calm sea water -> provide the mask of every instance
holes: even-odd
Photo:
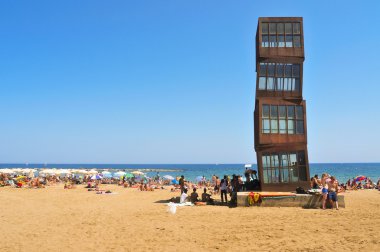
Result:
[[[245,169],[243,164],[0,164],[0,168],[61,168],[65,169],[72,168],[80,168],[89,169],[93,168],[98,169],[122,170],[126,169],[128,170],[149,169],[153,170],[147,172],[147,176],[154,176],[158,171],[161,176],[166,175],[170,175],[174,177],[184,175],[186,179],[193,180],[198,176],[205,176],[209,179],[214,174],[218,176],[237,174],[243,175]],[[322,173],[326,172],[337,177],[340,182],[345,182],[350,178],[362,175],[369,177],[376,181],[380,178],[380,163],[315,163],[310,165],[310,173],[312,177],[315,173],[321,176]],[[256,165],[252,165],[252,169],[257,169]]]

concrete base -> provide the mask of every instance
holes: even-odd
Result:
[[[321,208],[322,204],[322,195],[298,194],[294,195],[296,196],[290,197],[266,197],[262,198],[262,202],[259,204],[255,204],[252,206],[273,207],[291,207],[314,208]],[[237,195],[237,207],[249,207],[248,200],[248,196],[249,192],[239,192]],[[338,193],[338,198],[339,208],[345,208],[344,195]],[[329,202],[327,199],[326,206],[328,208],[332,208]]]

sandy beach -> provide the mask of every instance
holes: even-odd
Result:
[[[0,232],[1,236],[0,251],[180,251],[210,251],[221,250],[230,251],[234,250],[247,251],[324,251],[328,249],[338,251],[361,248],[374,251],[380,248],[380,192],[375,190],[352,191],[346,193],[346,209],[328,210],[293,208],[265,208],[261,207],[241,208],[230,208],[222,206],[199,206],[178,208],[176,214],[167,213],[167,206],[159,201],[168,199],[179,194],[165,190],[157,190],[153,192],[141,192],[136,189],[119,187],[115,185],[102,185],[102,189],[110,189],[116,194],[98,195],[79,186],[75,189],[64,190],[62,185],[40,189],[28,189],[0,188]]]

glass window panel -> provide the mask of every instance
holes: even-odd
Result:
[[[300,34],[300,23],[293,23],[293,33],[296,34]]]
[[[286,64],[285,67],[285,77],[292,77],[292,65],[290,64]]]
[[[263,172],[264,179],[264,183],[269,183],[268,169],[264,169]]]
[[[268,34],[268,23],[262,23],[261,26],[262,30],[262,34]]]
[[[279,173],[279,168],[275,168],[274,170],[273,168],[273,172],[272,183],[279,183],[280,181],[279,176],[280,178]]]
[[[276,79],[272,77],[268,77],[267,80],[267,90],[274,90],[274,79]]]
[[[285,183],[289,183],[289,172],[288,167],[284,167],[282,170],[282,175],[281,179],[282,181],[280,182]]]
[[[303,151],[298,151],[298,164],[301,165],[306,165],[305,154],[305,152]]]
[[[263,35],[262,38],[262,47],[269,47],[269,37],[267,35]]]
[[[294,64],[293,67],[293,77],[299,77],[300,73],[300,65],[298,64]]]
[[[306,166],[300,166],[298,167],[299,175],[299,180],[302,181],[306,181],[308,180],[306,176]]]
[[[286,124],[286,120],[284,119],[280,119],[279,122],[279,133],[281,134],[285,134],[287,133]]]
[[[264,155],[262,157],[262,163],[263,167],[268,167],[267,162],[267,157],[268,156]]]
[[[265,90],[266,88],[266,77],[259,77],[259,89],[261,90]]]
[[[277,42],[276,35],[270,35],[269,39],[270,39],[269,43],[270,41],[270,47],[277,47]]]
[[[269,118],[269,116],[270,106],[268,105],[263,105],[262,108],[262,117],[265,118]]]
[[[283,34],[284,32],[284,23],[277,23],[277,34]]]
[[[279,161],[278,154],[273,154],[271,155],[272,161],[271,166],[274,167],[279,167]]]
[[[294,47],[301,47],[301,37],[299,35],[295,35],[294,38]]]
[[[292,24],[290,23],[285,23],[285,33],[288,34],[292,34]]]
[[[262,76],[266,76],[266,63],[260,63],[259,68],[260,68],[259,71],[259,75]]]
[[[290,119],[294,119],[295,114],[295,110],[294,106],[287,106],[288,114],[288,118]]]
[[[300,83],[299,78],[295,78],[295,85],[294,90],[299,92],[300,90]]]
[[[288,157],[287,153],[283,153],[282,155],[281,153],[281,166],[284,167],[288,167]]]
[[[293,166],[297,164],[297,157],[296,153],[293,153],[293,152],[289,154],[289,166]]]
[[[284,69],[283,71],[284,65],[282,64],[277,64],[276,69],[276,73],[278,77],[283,77]]]
[[[268,63],[268,67],[267,65],[268,71],[268,76],[274,76],[275,74],[275,64],[273,63]]]
[[[303,107],[301,106],[296,106],[296,115],[297,119],[303,119]]]
[[[293,47],[293,36],[291,35],[286,35],[286,39],[285,46],[288,47]]]
[[[288,134],[295,134],[295,125],[294,120],[288,120]]]
[[[278,106],[279,114],[279,118],[286,118],[286,106],[280,105],[282,106]]]
[[[278,47],[285,47],[285,36],[281,35],[278,35]]]
[[[270,23],[269,26],[269,30],[270,34],[276,34],[276,23]]]
[[[299,134],[304,134],[304,121],[302,120],[297,120],[296,125],[296,133]]]
[[[277,134],[278,132],[278,120],[276,119],[271,119],[271,133]]]
[[[284,86],[283,83],[284,85],[283,80],[283,78],[276,78],[276,88],[278,91],[282,91]]]
[[[271,118],[277,119],[278,118],[277,105],[271,105]]]
[[[284,78],[284,91],[291,91],[292,84],[291,82],[291,78]]]
[[[268,119],[263,119],[262,122],[263,123],[262,126],[262,132],[266,134],[269,134],[270,132],[270,120]]]
[[[294,91],[295,89],[295,78],[291,78],[291,90]]]
[[[291,182],[298,182],[298,169],[295,165],[294,167],[291,167],[290,170],[290,176]]]

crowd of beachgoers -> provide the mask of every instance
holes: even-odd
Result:
[[[232,204],[236,203],[237,192],[245,191],[249,191],[253,188],[258,188],[260,185],[256,170],[246,169],[244,173],[245,180],[239,175],[224,175],[222,178],[214,175],[210,178],[203,176],[198,176],[193,181],[186,179],[183,175],[180,177],[173,177],[169,175],[160,176],[159,172],[154,176],[149,177],[142,171],[134,171],[130,172],[120,171],[112,173],[106,170],[103,171],[93,170],[44,169],[39,171],[36,177],[36,169],[0,169],[0,187],[8,186],[18,188],[44,188],[48,186],[59,184],[65,189],[74,189],[80,185],[90,191],[95,191],[98,193],[111,193],[110,191],[102,190],[101,184],[115,184],[127,188],[135,188],[141,191],[153,191],[159,189],[165,189],[170,185],[171,192],[178,192],[181,197],[173,197],[173,199],[177,198],[177,202],[183,203],[188,202],[195,204],[214,204],[215,200],[213,196],[218,197],[218,201],[222,204]],[[339,183],[335,177],[325,173],[320,177],[316,175],[310,179],[310,188],[302,189],[304,193],[321,194],[323,198],[322,208],[325,209],[325,204],[328,199],[338,210],[337,195],[347,190],[374,189],[380,189],[380,178],[376,183],[370,177],[360,176],[354,177],[345,183]],[[202,192],[200,197],[198,193]]]

